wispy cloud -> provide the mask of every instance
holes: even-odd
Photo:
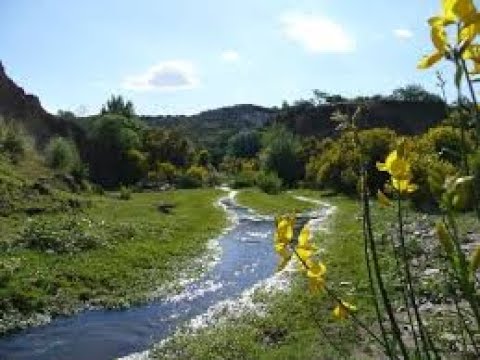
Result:
[[[195,88],[199,82],[194,66],[190,61],[182,60],[171,60],[167,61],[161,62],[153,66],[143,73],[136,75],[126,77],[122,84],[125,89],[139,91],[145,91],[158,90],[171,91]]]
[[[403,28],[396,28],[398,29],[394,29],[393,32],[394,36],[400,39],[405,40],[409,39],[413,37],[413,33],[409,29]]]
[[[342,25],[327,17],[322,15],[316,15],[297,12],[283,14],[280,19],[282,26],[284,35],[291,41],[298,43],[309,52],[314,53],[348,53],[355,51],[355,42],[352,36],[346,31]]]
[[[228,62],[238,62],[240,59],[240,55],[237,51],[233,50],[224,50],[226,51],[222,52],[220,56],[223,61]]]

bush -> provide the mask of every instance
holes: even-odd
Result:
[[[30,249],[42,251],[50,251],[58,253],[74,253],[95,248],[103,244],[102,237],[94,234],[94,227],[99,225],[93,223],[90,219],[86,218],[73,217],[67,217],[51,219],[41,218],[29,219],[20,236],[19,243],[23,246]]]
[[[147,157],[140,151],[136,149],[130,149],[126,152],[123,167],[123,171],[122,173],[125,184],[133,184],[137,182],[143,178],[147,175]]]
[[[157,162],[155,165],[153,170],[149,172],[148,176],[149,180],[162,183],[167,183],[171,184],[174,183],[178,174],[177,168],[172,164],[168,162]]]
[[[438,207],[439,196],[443,189],[436,189],[436,178],[444,179],[448,176],[453,175],[458,171],[451,163],[441,159],[436,153],[427,154],[420,152],[414,152],[411,156],[411,160],[413,177],[413,182],[419,187],[412,195],[412,201],[416,208],[427,210],[434,209]]]
[[[286,185],[291,186],[298,180],[302,178],[304,174],[303,173],[304,165],[299,161],[300,145],[296,137],[285,128],[280,126],[277,126],[270,129],[265,135],[265,150],[261,157],[263,168],[266,172],[275,172],[282,180]]]
[[[335,141],[328,139],[324,141],[321,151],[318,156],[311,159],[307,165],[306,170],[307,180],[316,187],[322,189],[331,189],[345,193],[350,194],[356,193],[358,181],[358,171],[360,156],[359,150],[353,147],[352,139],[345,135]]]
[[[237,189],[251,187],[255,186],[256,182],[256,172],[249,170],[245,170],[239,172],[235,174],[231,177],[230,186],[235,189]]]
[[[264,192],[268,194],[274,195],[280,193],[282,186],[282,180],[273,172],[268,173],[262,172],[258,174],[256,181],[257,186]]]
[[[80,166],[80,159],[77,148],[74,143],[70,140],[65,138],[59,137],[55,137],[50,140],[45,150],[47,162],[49,166],[53,169],[65,172],[69,172],[73,170],[76,166]]]
[[[10,158],[15,163],[19,161],[24,158],[27,148],[27,137],[23,130],[10,124],[5,123],[1,118],[0,121],[0,151],[6,153]]]
[[[124,186],[121,186],[119,190],[119,198],[122,200],[130,200],[132,195],[132,191],[128,187]]]
[[[255,131],[243,131],[229,138],[227,149],[227,154],[232,157],[237,158],[250,158],[255,157],[261,148],[260,135]]]
[[[439,155],[441,159],[449,162],[454,165],[461,165],[462,143],[461,130],[451,126],[439,126],[434,128],[429,129],[428,132],[419,137],[415,147],[417,152],[422,153],[435,153]],[[466,132],[466,136],[465,140],[467,153],[471,153],[474,147],[474,143],[470,133]]]
[[[306,167],[306,178],[309,183],[319,188],[329,188],[341,192],[349,194],[353,194],[357,193],[359,180],[359,175],[361,161],[365,162],[368,170],[371,175],[368,179],[368,186],[371,191],[375,192],[382,187],[386,180],[386,175],[377,171],[376,166],[376,162],[384,160],[396,138],[395,132],[388,129],[379,128],[360,131],[358,135],[361,148],[355,148],[353,140],[352,133],[344,133],[337,140],[328,139],[324,140],[319,146],[318,155],[311,158]]]
[[[180,188],[195,188],[202,187],[208,175],[208,171],[206,168],[198,166],[191,166],[186,172],[179,176],[177,183]]]

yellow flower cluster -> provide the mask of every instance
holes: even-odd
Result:
[[[315,293],[325,289],[325,282],[326,266],[320,261],[312,259],[319,249],[311,243],[311,233],[308,224],[304,226],[301,231],[296,242],[293,242],[293,236],[295,221],[295,216],[283,216],[276,219],[276,230],[274,236],[274,244],[275,250],[281,259],[279,264],[276,270],[282,270],[289,262],[294,254],[298,259],[300,263],[300,270],[305,273],[308,279],[310,291]],[[356,310],[356,307],[341,300],[333,312],[334,316],[340,319],[346,318],[349,312]]]
[[[407,144],[402,140],[397,147],[397,149],[391,152],[386,158],[385,163],[376,163],[378,171],[384,171],[390,174],[393,187],[401,194],[406,194],[411,193],[417,190],[417,185],[411,183],[412,178],[411,165],[407,158]],[[379,191],[379,198],[382,204],[387,204],[388,202],[386,197]]]
[[[300,263],[301,270],[305,272],[309,282],[309,286],[312,291],[317,291],[323,289],[325,283],[324,276],[326,272],[326,266],[322,263],[311,259],[318,249],[311,243],[311,234],[308,226],[304,226],[299,235],[296,244],[292,244],[293,236],[293,231],[295,220],[295,216],[284,216],[276,219],[276,231],[274,237],[275,252],[282,258],[278,266],[278,270],[283,269],[289,262],[293,254],[297,256]]]
[[[430,67],[439,61],[443,58],[453,60],[460,55],[463,59],[473,61],[473,73],[480,73],[480,50],[479,45],[472,44],[475,38],[480,31],[480,14],[478,13],[472,0],[442,0],[442,13],[429,19],[428,21],[431,28],[431,37],[435,50],[432,54],[423,57],[418,64],[418,69],[425,69]],[[456,26],[456,30],[457,36],[455,44],[449,44],[446,28],[451,25]]]
[[[350,313],[355,311],[357,310],[356,306],[344,301],[340,301],[334,309],[333,312],[334,316],[339,319],[346,319],[349,315]]]

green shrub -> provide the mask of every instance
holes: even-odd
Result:
[[[413,152],[411,155],[411,159],[413,178],[413,182],[419,187],[412,195],[412,201],[415,207],[426,210],[438,207],[439,196],[443,189],[438,189],[436,184],[437,180],[435,179],[442,179],[442,182],[448,175],[453,175],[457,172],[457,168],[447,161],[441,159],[438,154],[433,153]]]
[[[335,141],[328,139],[324,141],[323,148],[318,156],[311,159],[307,165],[306,170],[307,174],[307,178],[315,187],[323,189],[327,188],[349,194],[356,193],[358,180],[358,172],[360,156],[358,149],[355,149],[351,140],[347,141],[347,136],[343,136]]]
[[[1,286],[7,283],[11,278],[13,274],[21,265],[21,259],[17,258],[3,258],[5,259],[0,259],[0,286]]]
[[[256,182],[256,172],[251,170],[244,170],[237,173],[232,176],[230,182],[230,186],[235,189],[237,189],[251,187],[255,186]]]
[[[15,126],[0,119],[0,152],[4,153],[15,163],[19,161],[24,158],[27,149],[28,137],[26,136],[24,131],[17,126]]]
[[[122,200],[130,200],[132,195],[132,192],[130,188],[122,185],[119,190],[119,198]]]
[[[304,174],[304,164],[301,163],[300,158],[300,144],[297,138],[285,128],[281,126],[275,126],[268,130],[264,137],[265,149],[261,155],[262,163],[262,168],[267,172],[275,172],[282,180],[286,185],[290,186],[294,185],[296,181],[300,180]]]
[[[208,171],[206,168],[194,165],[189,168],[186,172],[179,176],[177,183],[180,188],[195,188],[202,187],[208,175]]]
[[[55,137],[50,140],[45,150],[47,162],[51,168],[59,171],[68,172],[72,171],[76,166],[81,166],[78,164],[81,164],[79,155],[75,144],[70,140],[65,138],[59,137]]]
[[[428,132],[422,135],[417,139],[415,148],[418,153],[435,153],[439,155],[441,159],[447,161],[452,164],[457,165],[461,165],[462,143],[461,130],[458,128],[450,126],[440,126],[429,129]],[[471,134],[466,131],[465,136],[466,154],[473,152],[474,143]]]
[[[268,173],[264,172],[260,172],[256,179],[256,185],[264,192],[268,194],[274,195],[280,193],[282,188],[282,181],[276,174],[272,172]]]
[[[157,162],[155,165],[153,170],[149,172],[148,177],[150,181],[169,183],[174,183],[178,175],[178,171],[176,167],[172,164],[168,162]]]
[[[368,181],[368,186],[371,191],[375,192],[382,187],[386,180],[386,175],[376,170],[376,162],[383,161],[395,143],[396,137],[395,132],[389,129],[379,128],[359,131],[358,136],[361,146],[356,147],[354,144],[353,134],[351,132],[342,134],[337,140],[327,139],[320,143],[318,147],[318,155],[311,157],[306,167],[306,178],[307,182],[319,188],[328,188],[337,191],[349,194],[353,194],[357,193],[359,181],[359,174],[361,162],[365,163],[370,174]]]
[[[99,225],[94,223],[88,218],[81,218],[73,216],[68,216],[60,218],[30,218],[20,235],[19,244],[29,249],[59,253],[74,253],[95,248],[103,244],[102,237],[97,235]]]

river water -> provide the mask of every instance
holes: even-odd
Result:
[[[234,221],[232,228],[217,239],[222,252],[219,259],[213,267],[198,279],[192,282],[179,294],[159,298],[149,303],[122,310],[89,310],[68,317],[56,318],[47,325],[31,328],[0,339],[0,359],[77,360],[112,359],[145,350],[173,333],[177,327],[202,314],[219,302],[237,298],[243,292],[263,280],[271,276],[275,271],[277,259],[272,247],[273,219],[266,217],[256,216],[249,209],[237,206],[231,195],[219,200]],[[325,216],[325,211],[311,213],[318,221]],[[299,226],[310,218],[304,216]]]

